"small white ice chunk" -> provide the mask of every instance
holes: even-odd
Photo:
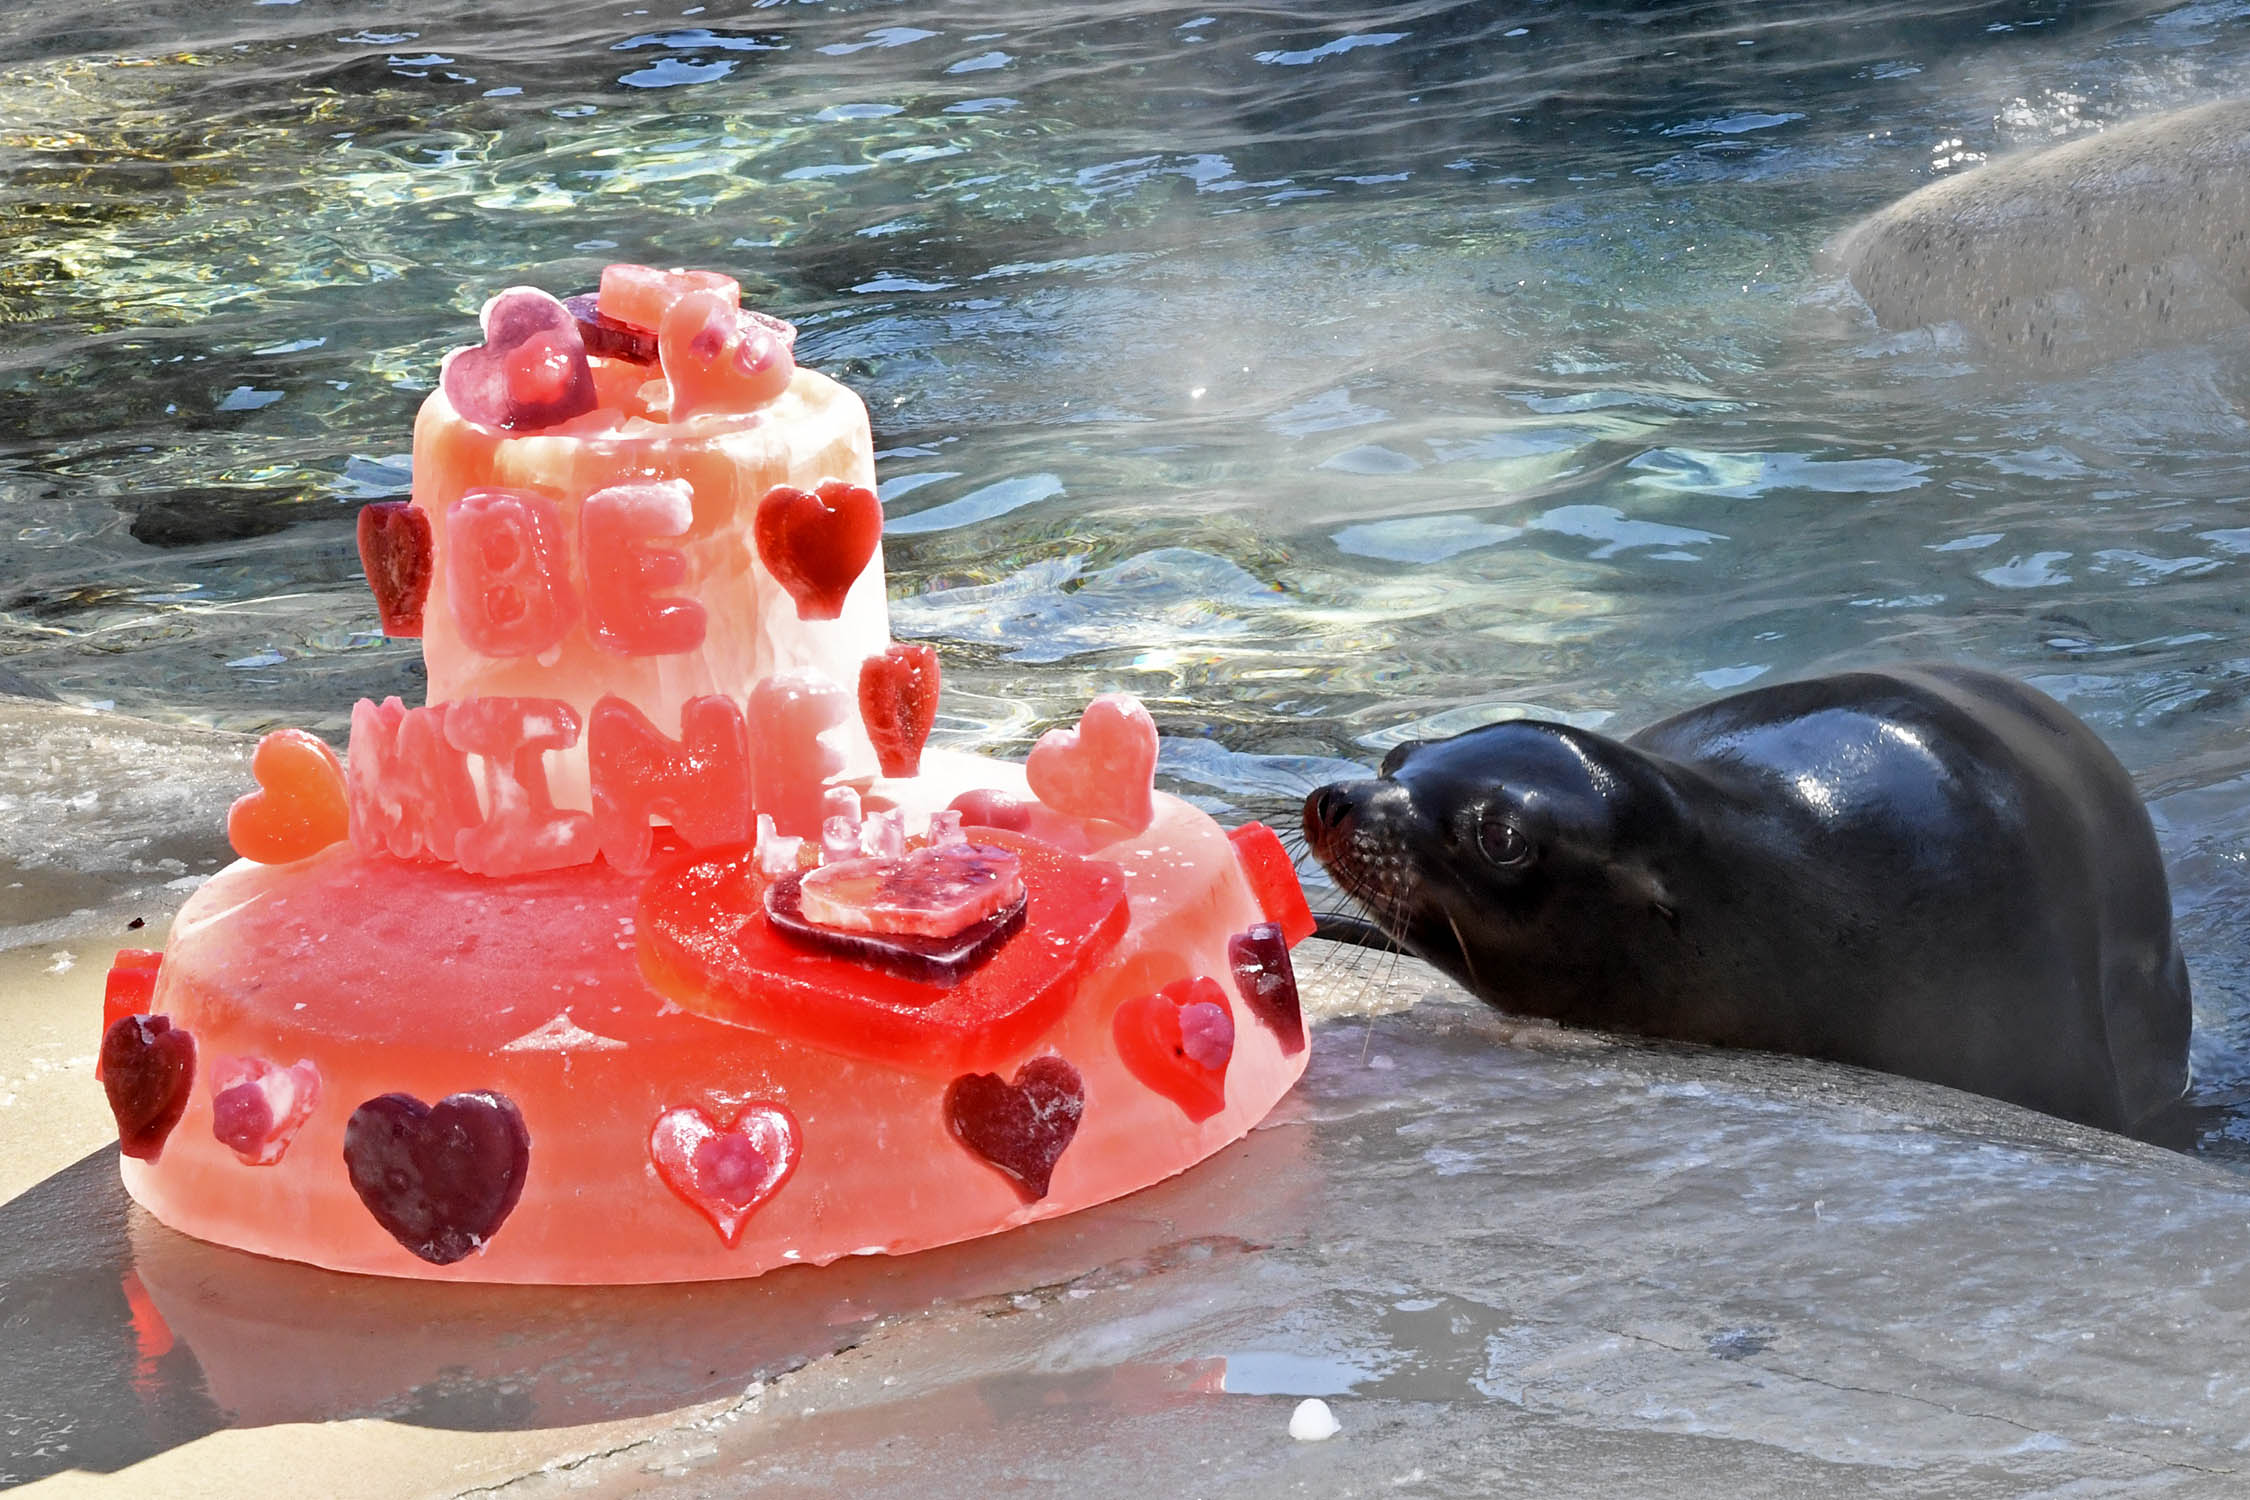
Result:
[[[1318,1398],[1309,1398],[1301,1401],[1293,1411],[1289,1424],[1289,1434],[1295,1440],[1308,1442],[1324,1441],[1341,1431],[1341,1425],[1325,1401]]]
[[[625,1042],[591,1032],[577,1025],[567,1009],[539,1027],[504,1044],[499,1050],[504,1052],[537,1051],[566,1052],[623,1050],[628,1046]]]

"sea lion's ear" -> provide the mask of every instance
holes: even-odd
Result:
[[[1620,895],[1631,901],[1644,905],[1665,922],[1676,935],[1681,925],[1677,906],[1664,879],[1654,870],[1638,864],[1614,866],[1613,876]]]

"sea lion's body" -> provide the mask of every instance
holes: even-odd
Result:
[[[2189,981],[2172,933],[2167,883],[2151,824],[2128,775],[2094,734],[2053,700],[2003,675],[1933,665],[1851,673],[1754,689],[1664,720],[1621,742],[1562,726],[1520,720],[1394,751],[1379,780],[1325,787],[1306,800],[1305,826],[1317,855],[1393,935],[1502,1009],[1600,1028],[1822,1057],[1949,1084],[2108,1129],[2145,1129],[2179,1099],[2188,1082]]]

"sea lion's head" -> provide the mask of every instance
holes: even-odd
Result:
[[[1566,1018],[1607,992],[1612,1016],[1618,987],[1635,980],[1656,949],[1676,947],[1678,920],[1669,890],[1686,826],[1678,795],[1659,764],[1628,746],[1565,725],[1513,720],[1443,740],[1402,744],[1387,754],[1377,779],[1323,785],[1306,798],[1302,824],[1315,857],[1394,939],[1460,979],[1482,997],[1512,1010]]]

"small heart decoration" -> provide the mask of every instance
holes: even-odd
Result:
[[[1294,1056],[1305,1049],[1305,1036],[1299,991],[1293,970],[1289,946],[1280,923],[1260,922],[1228,939],[1229,960],[1238,993],[1250,1009],[1278,1038],[1284,1055]]]
[[[471,422],[512,431],[538,430],[594,410],[599,400],[577,320],[559,300],[535,287],[512,287],[487,300],[480,315],[486,342],[449,353],[441,367],[441,388],[457,412]]]
[[[357,519],[357,543],[363,569],[376,600],[383,634],[393,638],[419,638],[423,633],[423,612],[434,567],[434,536],[426,513],[408,501],[378,501],[362,506]]]
[[[244,1164],[262,1166],[278,1163],[320,1100],[321,1082],[318,1066],[306,1059],[285,1068],[256,1057],[221,1057],[210,1066],[214,1137],[232,1150]]]
[[[787,390],[795,373],[793,351],[794,327],[780,320],[742,310],[721,292],[701,289],[681,296],[664,311],[657,329],[658,359],[670,391],[670,419],[675,422],[702,411],[748,413],[768,405]]]
[[[740,307],[739,281],[722,273],[674,268],[668,269],[633,263],[610,263],[601,271],[597,293],[589,299],[599,315],[625,325],[657,330],[670,307],[684,296],[700,292],[718,294],[729,308]]]
[[[285,864],[306,858],[349,836],[349,806],[343,767],[332,749],[304,729],[284,729],[269,732],[254,750],[251,769],[260,789],[240,797],[231,807],[227,824],[230,843],[240,857],[267,865]]]
[[[1213,979],[1201,976],[1176,981],[1118,1007],[1112,1029],[1120,1060],[1141,1083],[1177,1104],[1190,1119],[1199,1122],[1219,1113],[1225,1106],[1225,1076],[1234,1048],[1234,1020],[1222,989]]]
[[[864,659],[857,687],[862,720],[876,753],[882,774],[887,777],[911,777],[918,773],[921,753],[935,722],[941,683],[940,663],[935,649],[923,644],[894,643],[882,654]]]
[[[520,1109],[507,1097],[491,1092],[466,1092],[449,1095],[433,1106],[404,1093],[383,1094],[360,1105],[346,1123],[343,1154],[351,1186],[380,1226],[410,1252],[433,1265],[450,1265],[481,1249],[499,1230],[519,1200],[528,1173],[530,1140]]]
[[[1291,857],[1274,830],[1261,822],[1251,821],[1231,830],[1228,835],[1242,870],[1263,915],[1281,928],[1286,941],[1292,945],[1314,934],[1316,924]]]
[[[1084,1111],[1085,1094],[1082,1076],[1067,1060],[1051,1054],[1033,1058],[1021,1066],[1011,1082],[989,1072],[958,1076],[948,1087],[943,1107],[949,1129],[962,1145],[1006,1176],[1027,1204],[1046,1197],[1053,1170],[1075,1136]]]
[[[873,557],[882,532],[881,503],[872,489],[830,478],[810,492],[790,485],[776,485],[760,500],[752,529],[760,561],[796,602],[799,620],[839,619],[847,593]]]
[[[106,1095],[116,1121],[122,1154],[146,1161],[158,1161],[167,1138],[186,1111],[196,1070],[196,1046],[192,1035],[163,1015],[132,1015],[116,1021],[105,1034],[99,1054],[99,1067]]]
[[[749,1218],[780,1191],[795,1170],[801,1156],[800,1130],[792,1114],[777,1102],[753,1102],[742,1107],[723,1125],[717,1124],[701,1107],[675,1107],[660,1115],[651,1130],[647,1149],[659,1176],[677,1196],[703,1215],[730,1249],[736,1245]]]
[[[111,1027],[129,1015],[153,1013],[155,992],[163,958],[159,950],[127,949],[118,950],[105,978],[101,1035],[106,1037]],[[96,1082],[103,1081],[104,1073],[97,1049]]]
[[[1055,811],[1080,819],[1101,820],[1118,825],[1127,836],[1144,831],[1154,819],[1153,782],[1159,737],[1153,719],[1135,697],[1123,694],[1104,694],[1091,700],[1075,728],[1048,730],[1034,745],[1025,761],[1028,784],[1036,797]]]

